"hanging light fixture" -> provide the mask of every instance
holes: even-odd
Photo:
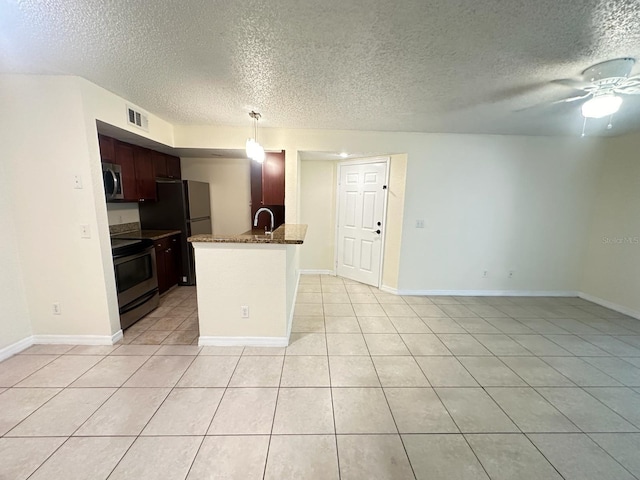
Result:
[[[250,111],[249,115],[254,121],[254,136],[246,141],[246,151],[247,157],[259,163],[263,163],[265,159],[265,153],[264,149],[258,142],[258,121],[261,117],[260,113],[254,111]]]
[[[616,95],[612,93],[604,93],[606,94],[597,95],[585,102],[582,106],[582,113],[585,118],[601,118],[615,114],[619,109],[622,103],[622,97]]]

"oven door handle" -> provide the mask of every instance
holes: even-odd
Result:
[[[122,307],[119,311],[121,315],[136,308],[137,308],[145,303],[158,293],[158,289],[157,288],[140,297],[133,302],[129,304]]]
[[[126,258],[128,260],[127,261],[142,257],[150,254],[155,249],[152,245],[140,253],[138,254],[134,254],[126,253],[118,255],[113,255],[113,259],[114,261],[120,259]],[[116,266],[117,265],[125,262],[114,262]]]

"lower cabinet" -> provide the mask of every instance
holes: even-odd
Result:
[[[173,236],[160,239],[155,241],[155,248],[157,272],[159,292],[161,294],[165,292],[178,283],[180,274],[180,246],[179,234]]]

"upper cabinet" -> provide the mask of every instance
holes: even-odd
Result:
[[[284,152],[279,153],[268,153],[263,164],[262,185],[262,195],[264,205],[284,205],[285,187],[285,165]]]
[[[102,163],[112,163],[121,166],[122,187],[124,198],[119,201],[130,202],[140,202],[153,201],[157,200],[156,183],[156,177],[177,179],[181,179],[180,158],[120,141],[116,139],[102,135],[98,135]]]
[[[169,155],[165,155],[166,159],[167,171],[167,177],[174,179],[181,179],[181,170],[180,159],[181,158]]]
[[[147,149],[137,147],[134,150],[134,156],[135,174],[138,197],[138,202],[150,201],[154,201],[157,199],[156,190],[154,165],[151,156],[151,151]]]
[[[285,161],[284,152],[274,153],[267,153],[265,161],[261,164],[251,161],[251,188],[252,206],[257,208],[264,206],[284,205],[285,181]]]
[[[101,157],[102,163],[115,163],[115,139],[101,135],[98,135],[100,153]]]
[[[122,201],[127,202],[137,202],[139,198],[138,194],[136,174],[134,159],[134,146],[114,140],[114,158],[113,162],[121,167],[121,173],[122,189],[124,197]]]
[[[181,177],[180,158],[162,153],[161,152],[151,151],[155,172],[155,176],[161,178],[180,179]]]
[[[276,227],[284,222],[285,171],[285,156],[284,151],[275,153],[267,153],[265,161],[261,164],[251,160],[250,174],[251,176],[251,221],[253,226],[253,220],[258,209],[262,207],[267,207],[273,212],[275,219],[274,226]],[[262,214],[258,219],[258,228],[262,228],[270,225],[270,217],[266,214]]]

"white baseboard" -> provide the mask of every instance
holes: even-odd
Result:
[[[604,307],[618,312],[634,318],[640,320],[640,312],[604,299],[597,297],[593,295],[582,292],[578,292],[579,297]]]
[[[440,296],[442,295],[451,296],[512,296],[535,297],[579,297],[596,304],[634,318],[640,320],[640,312],[604,299],[583,292],[575,291],[543,291],[489,290],[400,290],[383,285],[379,289],[385,292],[397,295]]]
[[[511,296],[534,297],[577,297],[579,292],[573,291],[550,291],[528,290],[398,290],[395,292],[391,292],[399,295],[432,296]]]
[[[331,275],[335,276],[335,271],[333,270],[328,270],[308,269],[302,269],[301,271],[300,269],[300,274],[305,275]]]
[[[397,295],[399,294],[397,288],[390,287],[385,285],[383,285],[379,287],[379,291],[380,290],[384,292],[392,294]]]
[[[119,341],[123,338],[123,332],[121,328],[120,330],[119,330],[111,336],[111,343],[112,345],[118,342]]]
[[[18,353],[35,344],[55,344],[78,345],[113,345],[123,337],[123,332],[121,330],[109,336],[103,335],[33,335],[20,340],[12,344],[0,349],[0,362]]]
[[[200,336],[198,342],[198,346],[240,346],[263,347],[284,347],[288,346],[288,337],[238,337],[216,336]]]
[[[123,336],[121,330],[112,335],[35,335],[31,337],[33,344],[56,344],[79,345],[112,345]]]
[[[34,344],[33,343],[32,336],[29,336],[18,341],[12,344],[0,349],[0,362],[24,350]]]

